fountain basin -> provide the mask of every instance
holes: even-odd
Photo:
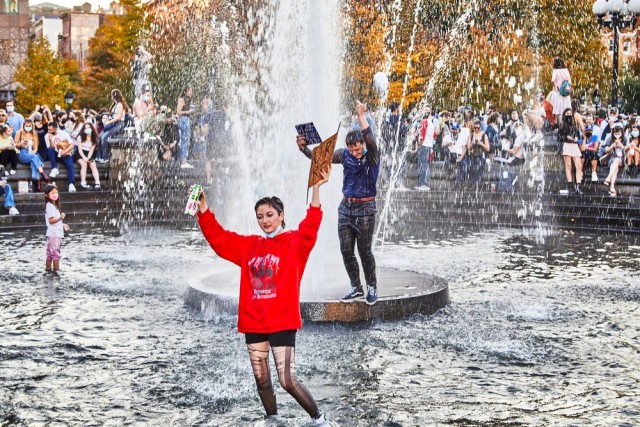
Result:
[[[363,300],[350,303],[342,303],[339,298],[348,291],[346,284],[336,288],[335,283],[344,284],[349,283],[338,276],[343,272],[333,268],[328,270],[329,275],[325,286],[303,279],[301,297],[301,312],[303,320],[314,322],[343,322],[348,323],[369,321],[375,318],[386,320],[395,320],[408,318],[415,314],[429,315],[444,307],[450,302],[448,284],[443,278],[407,271],[384,268],[377,269],[378,289],[378,302],[372,306],[367,305]],[[194,309],[210,314],[237,314],[238,289],[240,269],[202,276],[189,281],[186,304]]]

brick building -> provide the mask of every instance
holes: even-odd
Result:
[[[4,106],[5,102],[14,98],[16,91],[16,85],[14,81],[15,74],[18,64],[26,57],[28,48],[29,38],[30,18],[29,5],[28,0],[0,0],[0,106]]]

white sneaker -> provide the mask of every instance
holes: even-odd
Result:
[[[417,190],[422,191],[430,191],[431,189],[430,187],[426,186],[422,185],[424,186],[419,186],[415,189]]]
[[[53,168],[50,172],[49,176],[50,178],[54,178],[58,176],[59,175],[59,171],[58,168]]]
[[[183,169],[191,169],[195,167],[186,162],[183,162],[180,167]]]
[[[9,215],[10,215],[14,216],[19,214],[19,211],[14,207],[16,206],[9,208]]]
[[[314,419],[315,424],[316,426],[331,427],[336,426],[336,424],[325,416],[324,414],[321,414],[318,418]]]
[[[16,171],[12,169],[10,172],[11,175],[15,175],[16,173]]]
[[[74,184],[70,183],[68,188],[68,192],[76,192],[76,189]]]
[[[591,179],[592,182],[598,182],[598,177],[596,172],[592,172]]]

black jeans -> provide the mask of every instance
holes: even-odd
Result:
[[[357,211],[357,213],[363,213],[372,211],[369,207],[361,206],[355,206],[351,207],[342,205],[351,205],[343,202],[339,210],[338,227],[340,246],[344,264],[348,274],[352,287],[360,289],[362,288],[360,277],[359,265],[355,255],[355,246],[357,245],[359,256],[361,260],[367,286],[375,288],[377,284],[375,259],[372,252],[372,245],[375,226],[375,202],[373,202],[373,214],[363,215],[354,215],[344,211]],[[363,206],[368,203],[362,203]]]

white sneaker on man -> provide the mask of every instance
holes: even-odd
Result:
[[[68,192],[76,192],[76,189],[74,184],[72,183],[70,183],[68,188]]]
[[[329,419],[323,414],[322,414],[317,418],[313,419],[315,423],[316,426],[329,427],[337,426],[336,425],[333,421]]]
[[[13,168],[10,172],[11,175],[15,175],[16,174],[16,170],[13,170]]]
[[[598,177],[596,172],[592,172],[591,179],[592,182],[598,182]]]
[[[195,167],[186,162],[183,162],[180,167],[184,169],[191,169]]]
[[[52,168],[49,175],[50,178],[54,178],[58,176],[59,174],[59,169],[57,168]]]
[[[11,207],[10,207],[9,211],[9,215],[10,215],[14,216],[19,214],[19,212],[15,207],[15,206]]]

